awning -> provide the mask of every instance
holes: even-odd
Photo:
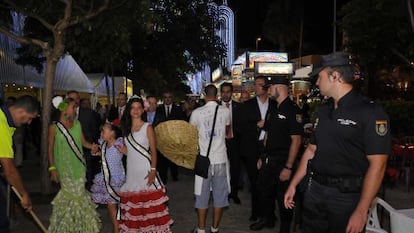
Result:
[[[12,44],[12,40],[3,34],[0,33],[0,79],[1,83],[14,83],[19,85],[32,86],[38,88],[43,88],[45,79],[45,66],[43,72],[39,74],[33,67],[19,65],[15,63],[14,58],[16,56],[15,50],[18,46],[17,42]],[[94,89],[93,86],[86,75],[70,54],[64,54],[57,63],[53,90],[61,90],[65,91],[74,90],[85,93],[93,93]]]

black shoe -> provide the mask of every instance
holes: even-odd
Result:
[[[249,221],[252,222],[257,222],[258,221],[258,217],[253,215],[252,214],[249,218]]]
[[[259,231],[263,229],[264,228],[273,228],[275,225],[274,221],[271,221],[261,220],[257,222],[250,225],[250,230],[255,231]]]
[[[241,204],[241,202],[240,198],[236,195],[229,194],[228,197],[229,201],[231,199],[233,199],[233,202],[236,204]]]

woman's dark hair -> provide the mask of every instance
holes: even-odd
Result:
[[[142,99],[139,97],[133,97],[127,102],[123,115],[122,114],[121,124],[122,132],[123,136],[126,136],[130,134],[131,132],[132,123],[132,119],[130,113],[131,109],[131,105],[136,102],[140,103],[143,108],[144,108],[144,104]]]

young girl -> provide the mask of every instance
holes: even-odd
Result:
[[[91,197],[95,203],[103,204],[107,204],[110,219],[113,225],[113,233],[119,233],[119,225],[117,219],[117,205],[119,204],[120,198],[118,194],[120,188],[125,182],[125,171],[122,162],[123,154],[117,149],[124,144],[120,128],[110,123],[106,123],[102,126],[100,143],[101,145],[102,167],[102,171],[95,176],[91,190]]]
[[[60,182],[61,189],[52,202],[53,207],[52,214],[50,218],[49,232],[54,233],[71,232],[76,233],[81,232],[96,233],[100,231],[101,226],[99,216],[96,211],[96,207],[85,188],[85,176],[86,172],[85,161],[83,157],[82,146],[92,150],[92,152],[96,152],[98,148],[97,144],[92,144],[86,141],[82,133],[79,121],[75,120],[77,104],[74,99],[69,98],[62,101],[53,101],[58,103],[57,107],[60,112],[59,121],[54,122],[49,128],[49,143],[48,147],[49,169],[52,181],[56,182]]]
[[[119,149],[125,154],[128,153],[127,160],[127,172],[126,183],[122,186],[120,191],[121,201],[121,215],[120,226],[121,232],[138,232],[167,233],[171,232],[170,227],[173,221],[170,217],[167,206],[165,204],[168,198],[165,192],[165,188],[158,176],[156,170],[156,157],[157,159],[155,137],[153,127],[140,118],[144,112],[144,104],[141,98],[137,96],[133,96],[128,102],[125,109],[122,124],[125,146]]]

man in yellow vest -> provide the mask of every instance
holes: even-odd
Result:
[[[24,124],[29,124],[33,118],[34,118],[38,115],[39,107],[39,103],[35,97],[29,96],[21,96],[9,107],[2,106],[0,110],[0,161],[3,173],[9,184],[15,187],[22,197],[21,205],[27,210],[29,210],[33,207],[28,193],[24,187],[21,177],[14,163],[14,152],[12,146],[12,138],[16,127],[20,126]],[[6,207],[3,196],[0,195],[0,232],[9,232],[9,223],[6,211]]]

